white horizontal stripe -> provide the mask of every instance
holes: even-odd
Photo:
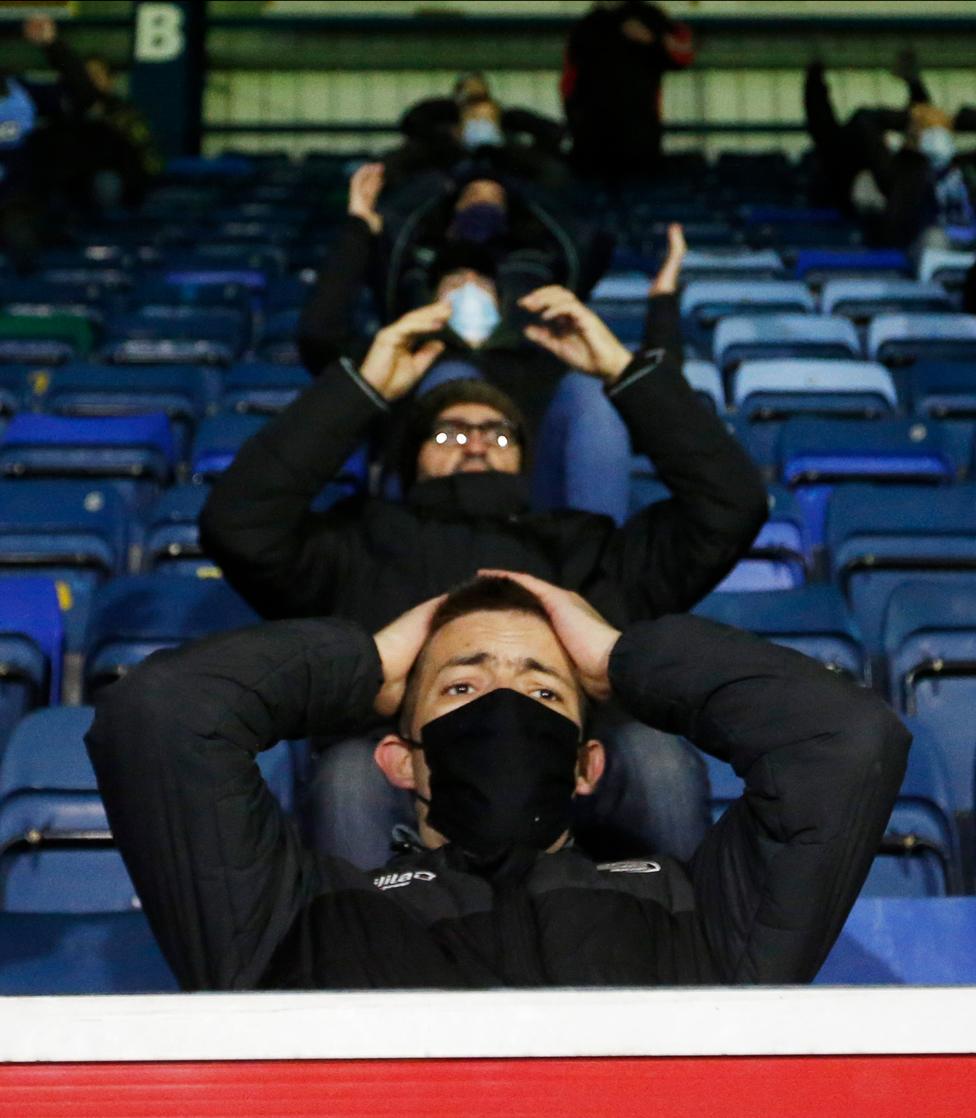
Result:
[[[629,990],[166,995],[85,997],[0,998],[0,1062],[455,1058],[748,1055],[976,1053],[976,988],[948,988],[837,988]]]

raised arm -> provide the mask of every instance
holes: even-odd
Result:
[[[285,621],[214,637],[179,650],[156,653],[102,693],[87,741],[112,830],[164,954],[184,989],[243,989],[258,986],[276,948],[302,906],[350,868],[317,860],[302,848],[296,828],[284,815],[262,779],[254,755],[281,739],[347,730],[369,715],[384,677],[375,642],[359,627],[342,621]]]
[[[388,404],[413,387],[442,349],[440,343],[428,342],[415,351],[411,349],[419,335],[438,332],[451,312],[448,304],[436,304],[413,312],[378,333],[360,371],[345,359],[332,365],[315,384],[247,442],[215,484],[201,516],[200,526],[203,549],[222,567],[229,583],[264,617],[312,616],[333,612],[349,563],[363,562],[363,551],[352,544],[352,528],[343,509],[323,515],[310,512],[311,502],[365,436],[371,424],[387,412]]]
[[[59,35],[57,24],[50,16],[40,15],[27,19],[23,26],[23,34],[27,41],[44,49],[49,64],[57,72],[75,110],[84,112],[100,100],[103,95],[92,81],[84,62]]]
[[[341,356],[360,357],[363,349],[354,332],[354,314],[357,303],[367,283],[376,278],[383,222],[376,205],[385,180],[382,163],[370,163],[359,167],[351,178],[346,218],[339,230],[337,241],[329,250],[318,273],[316,284],[301,313],[297,341],[303,364],[314,377],[320,375],[324,369]]]
[[[631,714],[655,728],[685,736],[703,750],[730,763],[746,783],[746,792],[710,830],[690,865],[702,928],[725,982],[775,984],[811,981],[828,953],[864,881],[876,853],[904,773],[910,735],[883,701],[806,657],[730,628],[685,614],[637,624],[626,631],[610,655],[609,676],[614,695]]]

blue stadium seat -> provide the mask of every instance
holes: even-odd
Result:
[[[77,995],[178,992],[179,986],[161,953],[144,915],[140,911],[96,913],[0,913],[0,996]]]
[[[750,316],[813,312],[815,308],[814,298],[801,282],[788,280],[745,281],[734,279],[730,280],[700,280],[687,282],[681,297],[679,311],[690,338],[703,346],[707,344],[717,323],[730,316]]]
[[[779,435],[778,474],[783,482],[796,490],[803,509],[813,547],[822,546],[827,503],[837,483],[860,482],[908,483],[929,486],[948,485],[964,474],[971,452],[969,431],[946,424],[889,418],[871,420],[792,418],[785,422]]]
[[[25,313],[0,312],[0,363],[35,363],[54,365],[77,359],[84,359],[90,351],[94,340],[92,325],[86,313],[62,313],[48,304]]]
[[[242,445],[261,428],[266,420],[265,415],[221,413],[205,419],[196,432],[190,456],[191,472],[195,481],[204,481],[217,475],[228,466]]]
[[[952,293],[960,292],[966,275],[976,262],[976,253],[932,248],[923,249],[919,263],[918,278],[923,282],[936,282]]]
[[[202,554],[199,538],[199,517],[209,492],[208,486],[191,484],[176,486],[164,491],[148,513],[143,540],[143,569],[146,573],[153,572],[201,577],[215,576],[219,573],[211,561]]]
[[[742,249],[734,250],[702,249],[695,248],[688,251],[682,265],[682,279],[686,284],[700,280],[734,280],[745,282],[782,279],[786,277],[786,267],[779,254],[772,249],[754,250]]]
[[[652,277],[641,271],[608,272],[596,285],[590,295],[590,302],[595,308],[605,304],[628,303],[639,303],[645,308]]]
[[[134,285],[129,297],[132,308],[169,305],[201,308],[228,307],[249,311],[260,303],[266,284],[266,277],[263,271],[251,269],[213,268],[184,269],[169,269],[160,274],[144,277]]]
[[[880,364],[862,361],[815,358],[783,358],[778,360],[764,359],[744,362],[732,373],[732,401],[737,410],[752,420],[768,421],[806,412],[831,415],[872,418],[897,410],[898,400],[895,385],[889,372]]]
[[[7,912],[76,912],[125,911],[139,906],[122,860],[114,848],[95,778],[82,741],[93,717],[90,707],[53,707],[31,713],[16,728],[0,761],[0,910]]]
[[[6,366],[0,365],[0,432],[5,421],[22,409],[29,394],[27,367],[18,365]]]
[[[3,579],[0,596],[0,755],[13,727],[29,709],[60,700],[62,660],[64,652],[64,633],[57,589],[52,579],[27,577]]]
[[[784,590],[803,586],[807,579],[808,562],[803,520],[792,492],[779,486],[769,488],[769,517],[751,545],[748,553],[715,589],[715,593]]]
[[[862,891],[862,896],[942,897],[960,888],[961,876],[959,837],[952,814],[948,778],[944,762],[938,748],[924,732],[919,733],[910,751],[907,769],[882,841]],[[710,808],[713,819],[717,819],[742,792],[744,784],[727,763],[705,755],[710,787]]]
[[[858,632],[841,594],[834,587],[825,585],[809,585],[793,589],[750,592],[714,592],[697,605],[693,612],[720,622],[751,631],[776,643],[794,649],[820,661],[832,669],[859,680],[866,677],[868,668]]]
[[[110,480],[127,501],[136,506],[172,479],[176,463],[176,451],[172,432],[165,414],[159,413],[130,416],[93,417],[67,417],[21,413],[12,420],[0,440],[0,475],[10,478],[78,478]]]
[[[794,267],[794,274],[813,288],[819,290],[832,279],[867,277],[878,279],[895,279],[911,275],[911,263],[903,251],[895,249],[812,249],[805,249],[797,254]]]
[[[102,351],[104,359],[121,364],[183,364],[228,365],[238,357],[246,344],[249,326],[243,311],[227,307],[215,307],[204,310],[183,306],[155,306],[142,307],[139,311],[111,316],[106,323],[107,339]]]
[[[888,662],[892,703],[910,716],[939,743],[949,774],[952,801],[957,813],[974,811],[974,759],[976,755],[976,736],[973,719],[976,695],[976,574],[968,585],[941,585],[921,580],[906,582],[892,591],[884,624],[883,643]]]
[[[724,413],[726,409],[724,388],[721,375],[715,365],[710,362],[696,359],[689,359],[684,362],[683,373],[685,378],[695,391],[697,395],[711,406],[713,410],[720,414]]]
[[[872,319],[868,327],[866,346],[869,358],[893,365],[906,365],[920,359],[939,360],[976,360],[976,316],[958,313],[881,314]]]
[[[177,459],[184,460],[187,456],[192,433],[219,391],[219,383],[212,369],[171,365],[138,367],[94,365],[68,365],[52,372],[49,385],[43,399],[44,409],[51,414],[66,416],[131,416],[160,411],[167,416],[175,439]]]
[[[177,248],[166,253],[162,264],[166,269],[174,271],[199,271],[217,268],[239,271],[250,270],[263,272],[268,276],[283,275],[288,262],[287,252],[280,246],[268,243],[250,243],[243,241],[208,240],[193,245],[191,249]],[[213,236],[208,228],[206,236]]]
[[[304,368],[256,362],[236,365],[229,370],[225,378],[221,407],[227,411],[265,415],[277,413],[290,404],[301,391],[313,383]]]
[[[844,591],[871,651],[881,652],[882,623],[892,591],[903,582],[923,578],[930,582],[972,584],[976,573],[976,484],[969,481],[940,491],[936,500],[929,489],[912,486],[854,485],[839,487],[829,501],[826,524],[826,547],[832,581]]]
[[[860,323],[865,322],[875,316],[888,313],[935,313],[952,311],[948,295],[937,283],[926,284],[910,279],[849,278],[830,280],[824,285],[821,296],[821,308],[824,313],[842,315]]]
[[[725,372],[747,360],[790,357],[855,359],[861,356],[860,342],[855,328],[851,322],[840,317],[812,314],[775,314],[762,315],[736,315],[724,318],[716,326],[713,341],[713,361]]]
[[[972,897],[863,897],[856,902],[840,936],[815,980],[818,985],[971,985],[976,983],[976,953],[972,950],[976,937],[976,898]]]
[[[976,418],[976,368],[973,363],[962,361],[932,361],[923,359],[914,363],[907,372],[907,393],[912,411],[920,416],[971,420]]]
[[[122,499],[110,486],[78,481],[0,481],[0,579],[42,574],[58,582],[69,649],[78,649],[85,624],[91,593],[97,584],[125,569],[129,544],[129,517]]]
[[[256,623],[259,616],[220,578],[172,578],[148,574],[118,577],[98,590],[94,599],[84,644],[86,689],[89,693],[123,675],[130,668],[154,651],[211,634]]]
[[[299,308],[274,312],[267,317],[263,324],[255,348],[255,352],[258,359],[276,364],[293,365],[301,364],[296,340],[300,312]]]

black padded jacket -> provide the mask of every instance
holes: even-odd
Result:
[[[624,632],[611,654],[609,674],[614,698],[637,719],[688,738],[735,767],[747,790],[712,827],[687,868],[664,857],[600,866],[571,848],[536,855],[521,876],[500,881],[473,872],[453,845],[405,854],[372,873],[307,850],[261,778],[254,756],[279,739],[342,731],[368,717],[383,676],[375,642],[359,625],[333,620],[284,621],[242,630],[153,655],[100,695],[88,744],[112,829],[164,954],[185,989],[593,986],[809,982],[827,955],[870,868],[904,771],[909,735],[883,702],[803,656],[718,624],[684,614],[640,623]]]
[[[243,448],[213,488],[200,520],[204,550],[222,567],[227,581],[265,618],[331,615],[355,619],[374,631],[419,602],[443,592],[485,567],[524,571],[583,594],[614,624],[687,610],[716,585],[748,549],[767,515],[765,490],[755,466],[718,417],[697,399],[681,372],[677,314],[673,299],[653,300],[649,333],[658,349],[638,357],[608,394],[628,426],[635,453],[648,455],[673,496],[646,507],[619,528],[607,517],[580,511],[531,512],[520,479],[505,474],[459,475],[417,483],[401,503],[372,499],[346,502],[321,515],[311,511],[312,501],[387,408],[347,362],[336,362],[282,414],[268,423]]]

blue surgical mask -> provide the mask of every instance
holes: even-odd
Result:
[[[947,167],[955,157],[956,149],[955,141],[951,131],[943,126],[932,126],[922,130],[919,136],[918,149],[921,154],[926,157],[935,170],[941,171]]]
[[[468,120],[463,124],[461,138],[462,145],[470,151],[485,146],[500,146],[503,142],[503,133],[497,124],[488,118],[473,118]]]
[[[450,293],[447,297],[452,309],[448,324],[455,333],[470,345],[477,346],[486,340],[500,322],[500,315],[495,299],[478,284],[468,281]]]

